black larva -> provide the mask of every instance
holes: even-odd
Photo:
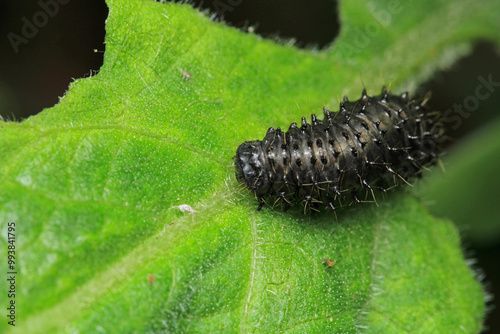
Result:
[[[324,119],[320,120],[313,114],[309,125],[303,117],[301,127],[292,122],[287,132],[277,129],[269,128],[263,141],[248,141],[239,146],[234,158],[237,179],[251,190],[259,201],[258,211],[267,200],[272,200],[271,205],[281,201],[286,210],[292,203],[300,201],[307,207],[315,210],[322,207],[334,209],[345,202],[349,196],[356,203],[369,196],[374,196],[373,189],[385,192],[399,183],[405,183],[413,177],[419,176],[425,166],[434,164],[438,161],[439,145],[443,137],[443,130],[440,113],[427,111],[425,102],[409,98],[407,93],[397,96],[390,94],[384,87],[380,96],[370,97],[363,91],[361,99],[350,103],[345,96],[338,113],[333,113],[324,108]]]

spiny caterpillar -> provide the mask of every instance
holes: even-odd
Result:
[[[427,100],[410,99],[407,92],[399,96],[390,94],[384,86],[381,95],[369,97],[364,89],[361,98],[351,103],[345,96],[338,113],[333,113],[324,108],[324,119],[320,120],[312,113],[310,125],[303,116],[301,127],[292,122],[287,132],[270,127],[263,141],[246,141],[238,147],[234,160],[237,179],[254,193],[259,202],[257,212],[269,198],[275,204],[281,201],[286,211],[295,202],[302,202],[308,208],[315,210],[325,207],[334,210],[350,197],[354,203],[361,203],[360,198],[365,198],[371,195],[375,201],[374,190],[384,192],[416,176],[420,176],[424,167],[439,162],[440,144],[443,138],[443,130],[441,113],[429,111],[425,106]]]

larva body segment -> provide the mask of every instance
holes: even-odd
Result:
[[[324,109],[324,118],[320,121],[313,113],[310,125],[303,117],[301,126],[292,122],[287,132],[270,128],[262,141],[253,141],[245,142],[238,147],[235,158],[236,178],[254,192],[259,201],[258,211],[267,199],[272,199],[272,203],[282,201],[286,209],[295,202],[300,201],[313,209],[327,207],[333,210],[349,198],[356,202],[368,195],[373,196],[373,190],[385,191],[420,174],[425,166],[438,162],[439,146],[443,132],[439,113],[428,111],[424,103],[409,99],[407,93],[397,96],[388,93],[384,87],[380,96],[369,97],[364,90],[359,100],[350,103],[345,97],[337,114]]]

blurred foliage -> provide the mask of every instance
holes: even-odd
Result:
[[[497,193],[500,186],[500,179],[497,174],[500,168],[500,118],[471,135],[442,159],[444,170],[436,170],[419,184],[419,191],[424,202],[428,204],[430,211],[437,216],[450,219],[458,224],[463,230],[466,236],[477,243],[492,243],[500,238],[500,207]]]

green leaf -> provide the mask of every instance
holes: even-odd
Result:
[[[109,0],[105,60],[98,76],[74,81],[59,104],[21,123],[2,122],[0,132],[2,164],[0,168],[0,216],[3,247],[7,247],[7,221],[16,222],[16,329],[2,322],[1,332],[43,333],[60,332],[174,332],[356,332],[472,333],[481,330],[484,308],[482,288],[464,260],[455,228],[449,222],[432,219],[411,194],[397,193],[373,204],[339,210],[337,218],[330,213],[304,215],[301,208],[284,213],[267,208],[257,214],[255,199],[237,184],[230,163],[239,142],[262,138],[268,126],[284,126],[310,112],[319,112],[326,102],[333,111],[339,97],[346,93],[355,98],[364,85],[372,95],[387,83],[397,92],[417,85],[439,67],[447,66],[470,49],[471,42],[477,38],[500,40],[498,1],[423,1],[394,5],[381,1],[343,1],[341,7],[342,33],[329,51],[314,52],[283,45],[215,23],[187,5],[134,0]],[[188,204],[197,212],[192,215],[180,211],[178,205]],[[1,292],[10,290],[6,280],[0,281]]]
[[[451,219],[461,227],[469,239],[478,243],[485,244],[494,242],[500,235],[500,223],[498,219],[500,215],[497,192],[500,186],[500,179],[494,176],[500,168],[500,158],[497,153],[500,149],[500,118],[488,125],[482,128],[471,136],[468,140],[457,147],[448,155],[444,157],[443,162],[445,167],[444,172],[440,170],[433,172],[419,188],[423,201],[429,203],[429,210],[437,216],[444,217]]]

